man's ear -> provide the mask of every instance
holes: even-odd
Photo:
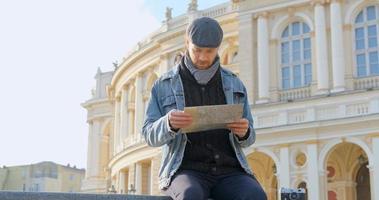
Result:
[[[185,44],[187,50],[189,47],[189,41],[187,36],[185,39]]]

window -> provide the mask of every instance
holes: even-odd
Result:
[[[379,56],[378,52],[379,50],[378,46],[379,20],[379,6],[368,6],[359,13],[355,19],[354,32],[355,55],[356,71],[356,77],[364,77],[374,75],[379,75]]]
[[[299,22],[294,22],[287,26],[282,33],[281,40],[281,45],[280,49],[281,53],[281,71],[282,89],[286,89],[297,88],[311,85],[312,77],[311,50],[310,28],[307,24]]]

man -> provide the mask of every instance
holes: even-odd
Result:
[[[156,147],[163,145],[161,167],[159,173],[159,186],[165,193],[176,200],[187,199],[200,200],[210,198],[221,200],[237,199],[246,200],[263,200],[267,199],[262,188],[255,178],[247,163],[245,156],[241,148],[253,144],[255,140],[255,133],[246,90],[242,82],[231,72],[221,67],[218,51],[224,33],[217,21],[206,17],[195,19],[187,28],[186,35],[186,51],[179,64],[159,78],[155,83],[151,92],[151,98],[146,113],[146,118],[142,132],[148,145]],[[220,105],[223,104],[243,104],[243,118],[227,125],[228,129],[221,129],[204,131],[187,134],[182,132],[182,128],[188,127],[192,122],[192,117],[187,113],[183,112],[185,106]]]

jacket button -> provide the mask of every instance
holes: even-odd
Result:
[[[217,168],[216,167],[212,167],[212,171],[215,172],[217,171]]]
[[[221,157],[217,154],[215,155],[214,156],[215,159],[219,159]]]

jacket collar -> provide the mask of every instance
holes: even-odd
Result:
[[[169,71],[163,75],[162,76],[162,80],[170,80],[171,84],[171,88],[174,94],[177,103],[177,107],[179,110],[183,110],[185,106],[184,91],[181,78],[180,79],[179,68],[179,64],[175,66]],[[226,99],[227,104],[232,104],[234,103],[233,98],[233,76],[236,77],[236,75],[232,72],[222,67],[220,67],[221,71],[221,76],[223,87],[224,92]]]
[[[180,64],[175,65],[171,70],[170,70],[166,73],[162,75],[162,80],[170,79],[174,78],[178,78],[180,76],[179,74],[179,70]],[[221,66],[220,66],[222,78],[224,75],[229,76],[237,76],[234,73],[229,70],[226,69]]]

